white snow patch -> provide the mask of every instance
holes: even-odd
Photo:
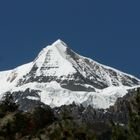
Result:
[[[32,100],[37,100],[35,101],[41,100],[37,97],[32,96],[28,96],[25,98]]]

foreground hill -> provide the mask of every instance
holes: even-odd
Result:
[[[75,104],[70,105],[66,105],[59,107],[51,109],[49,106],[45,105],[44,106],[40,105],[29,112],[23,112],[18,109],[18,105],[14,103],[13,98],[11,94],[7,94],[4,99],[0,104],[0,140],[59,140],[97,140],[125,140],[123,139],[130,140],[139,140],[140,138],[140,96],[140,88],[138,91],[136,90],[131,91],[131,93],[122,98],[117,99],[117,101],[114,106],[110,107],[108,110],[98,109],[94,109],[93,107],[89,106],[86,108],[81,105],[79,107]]]

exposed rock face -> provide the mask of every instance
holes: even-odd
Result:
[[[129,92],[129,93],[123,97],[122,98],[118,98],[114,105],[107,109],[106,110],[102,109],[95,109],[91,106],[89,106],[86,108],[85,109],[82,105],[78,106],[74,103],[70,105],[66,106],[62,106],[60,107],[54,108],[55,113],[56,111],[56,117],[57,115],[60,119],[63,112],[67,112],[70,116],[71,117],[80,122],[85,122],[92,126],[96,123],[98,124],[101,123],[105,124],[113,122],[126,125],[128,122],[129,110],[129,106],[133,106],[132,102],[135,102],[136,97],[137,93],[138,92],[134,89],[130,91]],[[97,125],[101,127],[103,126]]]
[[[117,86],[121,85],[128,86],[132,86],[140,84],[140,81],[134,77],[120,72],[116,70],[102,65],[88,58],[80,56],[70,49],[68,48],[66,44],[59,40],[52,45],[44,49],[43,50],[36,59],[35,58],[34,64],[30,71],[20,79],[19,78],[19,83],[16,85],[19,86],[32,82],[39,82],[43,83],[46,82],[57,81],[63,87],[72,90],[77,91],[75,90],[82,91],[91,91],[95,91],[94,88],[101,89],[103,89],[111,85]],[[90,85],[93,88],[87,88],[84,84]]]

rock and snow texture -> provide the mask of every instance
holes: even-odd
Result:
[[[61,40],[57,40],[56,42],[48,46],[41,51],[37,57],[33,62],[29,63],[8,71],[0,72],[0,96],[2,97],[4,93],[8,92],[13,93],[16,98],[16,102],[22,102],[22,99],[34,100],[38,100],[53,107],[74,102],[78,104],[89,105],[99,108],[106,108],[114,104],[117,98],[124,96],[127,92],[127,88],[135,86],[140,85],[140,80],[135,77],[122,72],[110,67],[101,64],[93,60],[79,55],[72,50]]]

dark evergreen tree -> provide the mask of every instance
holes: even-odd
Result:
[[[135,98],[128,104],[129,115],[129,119],[128,126],[122,126],[119,124],[117,124],[117,125],[113,123],[112,138],[114,140],[125,140],[123,139],[130,140],[140,140],[140,88],[138,88],[137,91]]]
[[[12,95],[13,94],[7,93],[6,93],[3,98],[0,104],[0,107],[2,111],[7,112],[7,111],[12,112],[16,111],[18,109],[18,105],[16,104]]]

